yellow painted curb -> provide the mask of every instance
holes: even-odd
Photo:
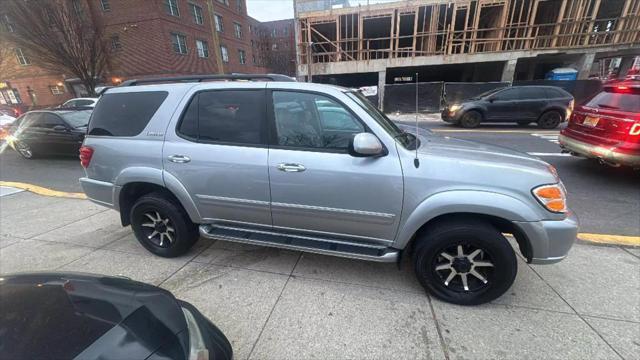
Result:
[[[607,244],[621,245],[634,246],[640,246],[640,236],[626,236],[618,235],[602,234],[582,233],[578,233],[578,239],[585,241],[596,243]]]
[[[0,181],[0,186],[4,186],[22,189],[28,191],[32,192],[36,194],[46,196],[67,198],[80,199],[87,199],[86,195],[83,193],[79,193],[65,192],[53,190],[31,184],[18,182],[12,182]]]

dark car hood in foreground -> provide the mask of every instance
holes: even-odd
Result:
[[[97,359],[145,359],[153,354],[154,358],[184,359],[189,350],[187,325],[179,303],[170,292],[156,287],[124,278],[66,273],[37,273],[12,275],[0,278],[0,359]]]

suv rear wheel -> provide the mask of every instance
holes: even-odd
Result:
[[[517,261],[512,247],[500,232],[490,225],[479,221],[450,222],[439,224],[420,235],[413,254],[413,261],[417,277],[427,291],[441,300],[461,305],[477,305],[496,299],[508,290],[514,282],[517,271]]]
[[[145,248],[156,255],[163,257],[175,257],[186,253],[198,239],[198,230],[196,225],[192,223],[184,210],[159,192],[141,196],[133,206],[130,213],[130,222],[137,239]]]
[[[562,114],[557,111],[552,110],[546,112],[541,115],[537,122],[539,127],[543,129],[553,129],[557,127],[561,123],[562,119]]]

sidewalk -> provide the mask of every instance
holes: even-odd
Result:
[[[49,270],[77,271],[126,276],[168,288],[178,297],[192,303],[220,327],[232,343],[236,359],[368,358],[373,359],[543,359],[638,359],[640,352],[640,250],[576,244],[566,261],[554,265],[532,266],[519,259],[519,273],[513,288],[494,303],[475,307],[453,306],[428,297],[414,278],[410,262],[405,261],[400,272],[394,264],[382,264],[224,242],[200,240],[187,255],[172,259],[155,258],[138,244],[130,229],[120,227],[118,214],[83,200],[43,197],[26,191],[0,197],[0,273]]]

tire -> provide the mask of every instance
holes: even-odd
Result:
[[[35,158],[36,156],[33,150],[29,144],[21,141],[15,141],[13,145],[13,147],[18,154],[25,159],[30,159],[28,160]]]
[[[176,204],[161,193],[152,193],[140,197],[131,208],[130,215],[131,226],[139,243],[155,255],[168,258],[179,256],[187,252],[199,238],[197,226],[191,222],[188,216],[181,206]]]
[[[524,121],[520,120],[522,121],[517,121],[517,125],[521,127],[527,127],[530,123],[530,121]]]
[[[462,127],[467,128],[474,128],[479,126],[482,120],[482,115],[479,111],[472,110],[465,112],[460,118],[459,123]]]
[[[553,110],[544,113],[540,116],[537,122],[538,126],[543,129],[553,129],[557,127],[562,121],[562,115],[560,112]]]
[[[461,305],[478,305],[494,300],[506,292],[514,282],[517,271],[517,261],[514,251],[511,246],[501,233],[492,226],[480,221],[450,221],[437,224],[417,237],[413,255],[413,261],[416,275],[423,287],[432,295],[446,302]],[[464,286],[463,277],[467,279],[467,287]],[[463,256],[458,256],[461,248]],[[478,278],[473,272],[480,275]],[[481,281],[481,276],[486,282]]]

